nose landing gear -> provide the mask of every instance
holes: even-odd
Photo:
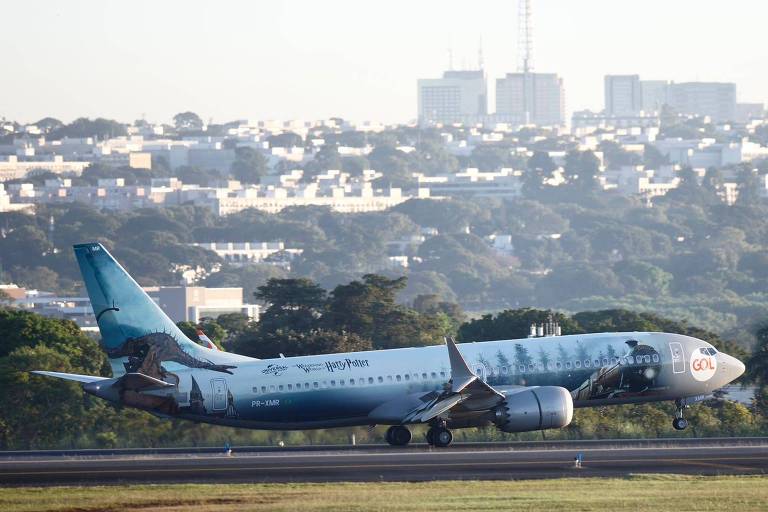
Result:
[[[675,404],[677,408],[675,413],[675,417],[672,423],[674,429],[680,431],[685,430],[688,426],[688,422],[683,416],[684,409],[689,406],[684,404],[681,400],[676,400]]]

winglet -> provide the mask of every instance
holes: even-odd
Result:
[[[478,379],[477,375],[472,371],[458,349],[452,337],[445,338],[447,348],[449,353],[449,358],[451,369],[451,391],[454,393],[459,393],[470,384],[474,381]]]

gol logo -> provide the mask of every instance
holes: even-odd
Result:
[[[698,381],[706,381],[713,377],[717,368],[717,361],[714,357],[697,354],[694,354],[691,360],[691,372],[693,377]]]

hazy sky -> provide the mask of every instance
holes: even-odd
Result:
[[[417,77],[436,77],[447,67],[449,47],[453,49],[455,67],[476,66],[478,42],[482,38],[491,96],[494,78],[516,68],[517,1],[395,0],[373,2],[365,0],[215,1],[173,1],[45,0],[2,3],[0,116],[29,123],[49,114],[68,122],[78,116],[107,116],[127,122],[145,115],[149,120],[168,121],[178,111],[191,110],[219,122],[240,118],[263,119],[316,119],[336,115],[357,120],[406,121],[415,118]],[[602,76],[607,73],[638,73],[646,79],[737,81],[739,101],[768,101],[768,45],[763,44],[768,8],[765,0],[534,0],[535,70],[560,73],[565,79],[567,110],[602,107]]]

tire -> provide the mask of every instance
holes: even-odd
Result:
[[[404,446],[408,444],[411,440],[412,436],[410,430],[403,426],[391,426],[387,431],[386,435],[386,439],[389,444],[393,446]]]
[[[673,428],[676,430],[681,431],[686,429],[688,425],[688,421],[683,418],[675,418],[673,421]]]
[[[439,447],[447,447],[452,441],[452,434],[449,429],[443,428],[437,428],[433,434],[434,446]]]

